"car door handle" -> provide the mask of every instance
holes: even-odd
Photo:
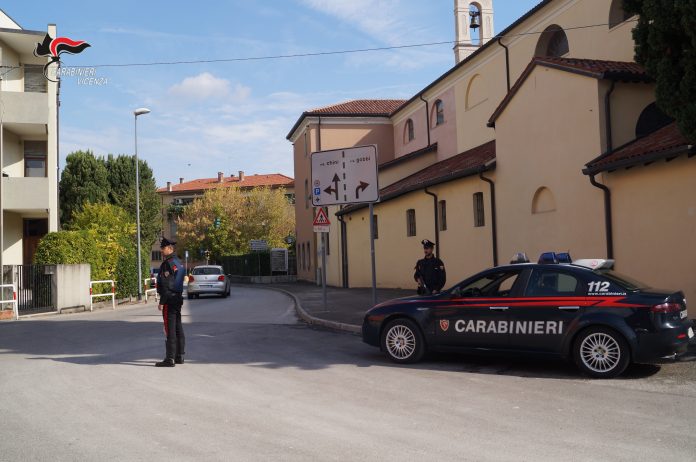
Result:
[[[490,310],[499,311],[505,311],[509,309],[509,307],[505,306],[492,306],[491,305]]]
[[[580,309],[580,307],[578,306],[559,306],[558,308],[559,310],[568,311],[576,311]]]

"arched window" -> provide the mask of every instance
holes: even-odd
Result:
[[[623,7],[623,0],[613,0],[610,7],[609,18],[609,28],[612,28],[622,23],[632,17],[632,15],[626,12]]]
[[[657,107],[656,103],[653,102],[642,111],[637,122],[635,132],[636,138],[639,138],[649,134],[665,126],[674,121],[673,118],[665,114]]]
[[[532,205],[532,214],[536,214],[552,212],[556,210],[556,205],[554,196],[550,189],[544,187],[540,187],[535,193],[533,198]]]
[[[406,122],[404,130],[404,144],[408,143],[414,139],[415,138],[414,129],[414,124],[412,119],[408,119]]]
[[[478,73],[472,77],[467,87],[465,103],[466,111],[474,107],[483,102],[487,100],[487,91],[485,83]]]
[[[544,30],[541,35],[537,44],[535,55],[536,56],[561,57],[569,53],[569,45],[566,33],[564,31],[559,25],[551,25]]]
[[[431,126],[437,126],[442,124],[445,122],[444,111],[444,103],[439,99],[434,102],[433,108],[431,112]]]

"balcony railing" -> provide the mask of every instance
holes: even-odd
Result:
[[[46,177],[2,177],[3,185],[3,208],[8,211],[17,210],[17,211],[30,210],[45,210],[50,209],[50,198],[49,179]]]

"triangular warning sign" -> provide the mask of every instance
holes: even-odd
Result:
[[[328,217],[326,213],[323,208],[319,208],[314,220],[313,225],[316,226],[326,226],[330,225],[330,222]]]

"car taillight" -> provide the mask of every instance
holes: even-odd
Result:
[[[194,280],[194,278],[191,274],[189,277],[189,282],[195,281]]]
[[[221,275],[218,277],[218,281],[223,281],[225,280],[225,276],[223,275]]]
[[[651,307],[651,312],[656,313],[672,313],[679,312],[683,310],[682,306],[680,304],[671,302],[667,302]]]

